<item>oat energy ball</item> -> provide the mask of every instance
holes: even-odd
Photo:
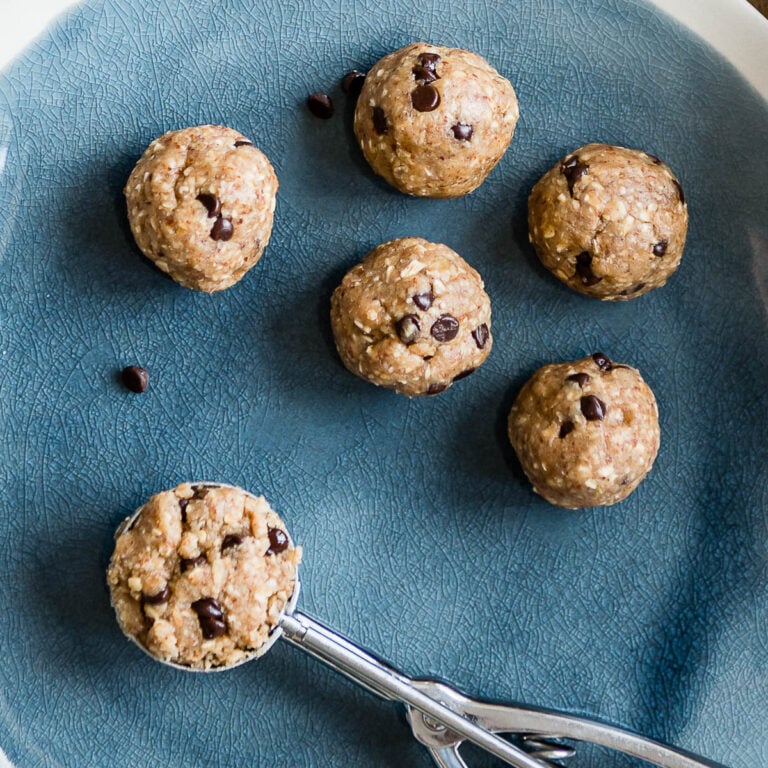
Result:
[[[541,261],[548,270],[574,290],[603,300],[618,301],[634,298],[663,285],[679,265],[686,237],[688,214],[682,187],[670,168],[656,157],[641,151],[601,144],[589,144],[568,155],[546,173],[534,186],[528,202],[529,237]]]
[[[278,182],[269,159],[238,131],[221,126],[204,125],[169,132],[152,142],[134,168],[125,187],[129,221],[137,245],[146,256],[181,285],[208,293],[223,290],[237,283],[262,255],[271,235]]]
[[[469,193],[482,183],[509,146],[519,115],[517,98],[513,86],[479,55],[460,49],[416,43],[382,57],[369,71],[356,106],[354,130],[363,152],[373,170],[402,192],[418,196],[439,198],[456,197]]]
[[[337,349],[344,364],[351,372],[377,385],[393,389],[408,396],[431,395],[444,391],[453,382],[470,374],[486,359],[492,347],[490,301],[479,274],[449,247],[417,238],[391,240],[379,246],[348,272],[332,296],[331,321]]]
[[[660,437],[657,406],[653,393],[636,369],[613,363],[601,352],[577,361],[547,365],[539,369],[523,387],[512,407],[508,423],[509,438],[525,472],[535,491],[551,503],[567,509],[612,504],[625,498],[634,490],[650,470],[659,449]]]
[[[118,530],[107,577],[118,621],[124,632],[157,659],[200,670],[231,666],[260,654],[293,592],[302,550],[294,546],[283,522],[264,499],[230,486],[184,484],[150,497],[136,518],[129,518]]]

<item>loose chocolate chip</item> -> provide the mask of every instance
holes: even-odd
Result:
[[[479,349],[484,349],[489,338],[490,334],[487,324],[483,323],[474,330],[471,334],[476,344]]]
[[[366,74],[357,70],[352,70],[346,74],[342,80],[341,86],[344,93],[353,98],[357,98],[361,91],[366,78]]]
[[[417,86],[411,93],[411,99],[414,109],[421,112],[428,112],[432,111],[438,107],[440,103],[440,94],[434,86],[426,84]]]
[[[470,141],[473,134],[473,129],[472,125],[457,123],[452,126],[451,129],[456,140],[465,141]]]
[[[239,535],[235,534],[228,534],[223,540],[221,546],[221,551],[223,552],[228,549],[240,545],[243,541],[243,537]]]
[[[224,218],[220,215],[219,215],[210,232],[210,237],[217,241],[228,241],[233,236],[234,228],[230,219]]]
[[[435,395],[441,393],[447,389],[447,385],[438,383],[430,384],[427,390],[427,395]]]
[[[450,314],[445,314],[440,317],[432,326],[430,330],[431,335],[439,342],[447,342],[453,340],[457,335],[459,331],[459,321]]]
[[[582,284],[589,287],[595,285],[603,279],[595,275],[592,271],[591,265],[593,258],[591,253],[585,251],[578,255],[576,261],[576,274],[581,280]]]
[[[248,140],[239,140],[233,143],[236,148],[243,146],[253,146],[253,142],[252,142]]]
[[[398,336],[403,343],[408,344],[414,343],[418,338],[420,331],[420,325],[418,317],[413,314],[408,314],[401,318],[396,323],[396,329]]]
[[[170,587],[167,583],[162,590],[153,595],[143,595],[143,603],[150,605],[158,605],[167,602],[171,593]]]
[[[327,94],[321,93],[313,93],[307,97],[307,107],[314,116],[321,119],[328,119],[332,117],[334,113],[334,108],[332,100]]]
[[[453,382],[455,382],[465,378],[475,372],[476,368],[470,368],[460,373],[453,378]]]
[[[270,527],[268,530],[268,536],[270,545],[265,554],[270,555],[278,554],[288,548],[289,544],[289,540],[286,532],[278,528],[274,528]]]
[[[613,363],[603,352],[597,352],[592,355],[593,360],[596,364],[601,370],[606,372],[611,371],[613,367]]]
[[[424,84],[428,84],[440,78],[439,77],[433,68],[429,68],[421,65],[417,65],[412,68],[412,72],[416,81]]]
[[[220,201],[216,195],[209,193],[200,193],[196,198],[206,209],[208,213],[208,218],[214,218],[219,216],[221,206]]]
[[[179,499],[179,505],[182,523],[185,524],[187,521],[187,512],[186,512],[189,501],[189,499]]]
[[[388,122],[384,110],[380,107],[374,107],[372,111],[372,119],[375,130],[380,136],[388,132]]]
[[[582,413],[587,421],[599,421],[603,420],[607,409],[605,403],[594,395],[582,396],[580,403]]]
[[[433,293],[430,291],[428,292],[414,295],[412,299],[415,305],[420,309],[425,311],[429,309],[433,303],[434,297]]]
[[[135,393],[142,393],[147,390],[149,382],[149,375],[146,369],[142,367],[132,365],[124,368],[121,373],[122,382],[126,388]]]
[[[188,558],[181,559],[180,564],[180,568],[181,574],[191,569],[207,564],[207,559],[205,555],[200,555],[194,558]]]
[[[677,189],[679,197],[680,203],[684,205],[685,203],[685,198],[683,190],[681,185],[677,179],[673,179],[673,183]]]
[[[220,605],[214,598],[207,597],[197,600],[191,604],[191,608],[194,610],[198,617],[202,633],[205,639],[213,639],[226,633],[226,626],[222,609]]]
[[[667,251],[668,245],[668,240],[661,240],[653,246],[653,254],[657,257],[661,257],[665,255]]]
[[[565,176],[571,196],[573,196],[574,187],[581,177],[588,173],[588,165],[580,162],[578,156],[574,156],[567,158],[562,162],[560,167],[561,173]]]
[[[439,54],[432,52],[426,52],[420,54],[418,58],[419,64],[427,68],[434,69],[437,63],[441,60],[441,56]]]
[[[574,382],[578,384],[580,388],[583,388],[585,384],[589,381],[591,377],[586,373],[580,372],[578,373],[572,374],[566,377],[566,381],[570,381]]]
[[[564,438],[574,430],[575,426],[573,422],[569,420],[563,422],[560,428],[559,433],[559,438]]]

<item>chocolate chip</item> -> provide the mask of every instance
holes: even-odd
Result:
[[[197,484],[192,487],[193,491],[193,498],[198,499],[205,498],[208,494],[209,490],[219,488],[220,486],[216,484]]]
[[[197,600],[191,604],[191,608],[194,610],[198,617],[202,633],[205,639],[212,639],[222,636],[227,630],[222,609],[218,602],[213,598],[207,597]]]
[[[613,363],[603,352],[597,352],[592,355],[593,360],[596,364],[601,370],[606,372],[611,371],[613,367]]]
[[[228,241],[233,236],[234,228],[230,219],[224,218],[220,215],[219,215],[210,232],[210,237],[217,241]]]
[[[372,111],[372,119],[375,130],[380,135],[386,134],[388,130],[388,122],[384,110],[380,107],[374,107]]]
[[[476,344],[479,349],[484,349],[489,338],[490,334],[487,324],[483,323],[474,330],[471,334]]]
[[[313,93],[307,97],[307,107],[314,116],[321,119],[328,119],[332,117],[334,113],[334,108],[332,100],[327,94],[321,93]]]
[[[252,142],[248,140],[239,140],[233,143],[236,148],[243,146],[253,146],[253,142]]]
[[[472,125],[457,123],[452,126],[451,129],[456,140],[465,141],[470,141],[473,134],[473,129]]]
[[[221,546],[221,551],[223,552],[228,549],[240,545],[243,541],[243,537],[239,535],[235,534],[228,534],[223,540]]]
[[[586,251],[578,254],[576,261],[576,270],[575,274],[581,279],[582,284],[589,287],[595,285],[603,279],[595,275],[592,271],[591,265],[593,258],[592,254]]]
[[[433,303],[434,297],[433,293],[430,291],[428,292],[414,295],[412,299],[415,305],[420,309],[425,311],[429,309]]]
[[[122,382],[126,388],[135,393],[142,393],[147,390],[149,382],[149,375],[147,369],[135,365],[131,365],[124,368],[121,373]]]
[[[438,107],[440,103],[440,94],[434,86],[426,84],[417,86],[411,93],[411,101],[414,108],[420,112],[428,112],[432,111]]]
[[[575,426],[573,422],[569,420],[563,422],[560,428],[559,433],[559,438],[564,438],[574,430]]]
[[[668,245],[668,241],[665,239],[656,243],[653,247],[653,254],[657,257],[661,257],[665,255],[667,251]]]
[[[188,558],[181,559],[180,564],[180,568],[181,574],[191,569],[207,564],[207,559],[205,555],[200,555],[194,558]]]
[[[265,554],[270,555],[278,554],[288,548],[289,544],[289,540],[287,534],[282,529],[269,527],[268,532],[268,536],[270,545]]]
[[[199,193],[196,199],[206,208],[208,214],[208,218],[214,218],[218,216],[220,212],[220,201],[218,197],[211,193]]]
[[[662,161],[661,161],[659,157],[650,153],[646,153],[648,157],[652,160],[654,164],[661,164]]]
[[[450,314],[445,314],[440,317],[432,326],[430,330],[431,335],[439,342],[447,342],[453,340],[457,335],[459,331],[459,321]]]
[[[574,187],[581,177],[588,173],[588,165],[580,162],[578,156],[574,156],[565,159],[561,164],[560,171],[566,178],[570,194],[573,196]]]
[[[566,377],[566,381],[570,381],[574,382],[578,384],[580,388],[583,388],[585,384],[589,381],[591,377],[586,373],[580,372],[578,373],[572,374]]]
[[[429,68],[421,65],[417,65],[412,68],[412,72],[415,80],[424,84],[428,84],[440,78],[439,77],[433,68]]]
[[[185,524],[187,521],[187,512],[186,512],[189,501],[189,499],[179,499],[179,505],[182,523]]]
[[[438,383],[430,384],[427,390],[427,395],[435,395],[441,393],[447,389],[447,385]]]
[[[603,420],[606,412],[606,404],[594,395],[588,395],[582,397],[580,402],[582,414],[589,421]]]
[[[434,355],[426,355],[421,358],[425,361],[429,361],[434,358]]]
[[[683,190],[681,185],[677,179],[672,179],[673,183],[678,191],[679,199],[681,204],[685,205],[685,198]]]
[[[167,583],[162,590],[153,595],[148,595],[144,594],[142,597],[144,603],[150,605],[158,605],[167,602],[171,593],[170,587]]]
[[[619,292],[619,295],[624,296],[628,296],[633,295],[645,288],[646,283],[639,283],[637,285]]]
[[[413,314],[408,314],[401,318],[396,323],[396,329],[398,336],[403,343],[408,344],[414,343],[418,338],[420,331],[420,325],[418,317]]]
[[[357,70],[351,70],[350,72],[346,73],[342,80],[341,86],[344,93],[353,98],[357,98],[361,91],[366,78],[366,74]]]
[[[476,371],[476,368],[470,368],[460,373],[453,378],[453,382],[458,381],[467,377]]]
[[[441,56],[439,54],[432,52],[427,52],[419,54],[418,61],[420,65],[427,68],[434,69],[437,63],[441,60]]]

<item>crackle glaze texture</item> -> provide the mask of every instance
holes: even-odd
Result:
[[[0,746],[20,768],[247,765],[428,767],[431,761],[390,708],[281,641],[260,660],[211,676],[184,674],[155,663],[122,636],[110,605],[104,576],[118,522],[154,493],[191,478],[221,480],[265,495],[303,549],[301,606],[414,675],[439,674],[472,694],[577,711],[632,728],[738,768],[768,763],[768,389],[768,230],[768,156],[763,150],[768,109],[713,52],[636,0],[540,0],[409,3],[316,0],[132,3],[114,0],[78,6],[0,76],[0,479],[4,493],[0,517]],[[458,200],[418,200],[397,193],[369,170],[352,134],[352,109],[337,84],[346,70],[364,68],[415,39],[477,51],[514,82],[522,113],[513,144],[481,188]],[[408,399],[350,376],[336,356],[329,321],[329,297],[348,269],[379,243],[408,235],[446,243],[481,273],[493,306],[494,351],[473,376],[435,398]],[[567,152],[594,141],[644,149],[668,161],[684,187],[691,217],[684,259],[668,286],[626,303],[604,303],[575,293],[545,272],[527,241],[526,200],[535,181]],[[202,124],[226,124],[254,141],[273,163],[280,185],[269,252],[237,285],[211,297],[168,281],[140,255],[129,234],[122,187],[148,143],[167,130]],[[598,350],[639,369],[658,399],[663,443],[652,472],[628,499],[609,508],[561,512],[533,494],[508,445],[505,421],[517,391],[537,368],[553,360],[577,360]],[[122,388],[118,371],[131,363],[150,370],[150,389],[138,396]],[[316,120],[305,107],[306,95],[329,91],[338,107],[333,120]],[[631,765],[585,749],[578,768]]]

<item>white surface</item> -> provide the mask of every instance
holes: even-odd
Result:
[[[768,21],[745,0],[649,0],[655,5],[688,27],[711,45],[733,64],[761,95],[768,101]],[[38,36],[58,13],[75,4],[75,0],[0,0],[0,69],[4,66]]]
[[[768,20],[745,0],[651,0],[651,2],[682,23],[706,41],[732,63],[761,95],[768,101]]]

